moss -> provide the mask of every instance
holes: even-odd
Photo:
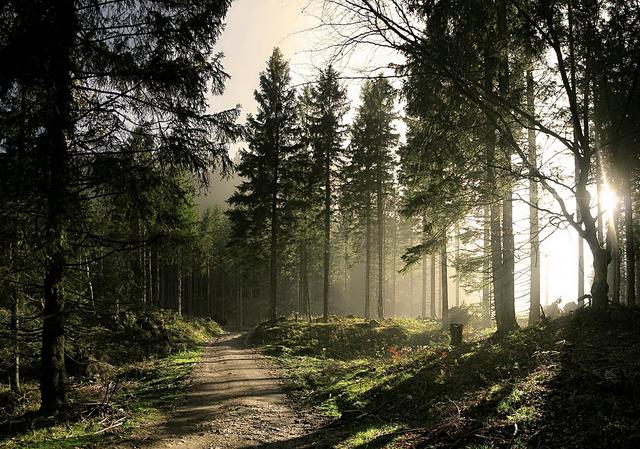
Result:
[[[107,408],[102,412],[99,418],[76,404],[84,402],[101,402],[105,391],[94,383],[82,378],[76,378],[71,390],[72,402],[68,421],[18,434],[0,441],[0,448],[6,449],[31,448],[37,449],[91,447],[96,448],[114,446],[143,425],[163,419],[169,407],[184,395],[184,387],[190,373],[202,356],[202,345],[221,332],[219,326],[210,320],[192,320],[165,313],[154,313],[151,318],[140,317],[128,318],[129,331],[120,330],[130,336],[142,334],[151,322],[157,328],[151,334],[159,334],[168,344],[166,350],[152,352],[147,356],[133,361],[123,357],[123,363],[118,364],[119,359],[110,359],[116,368],[110,382],[118,387]],[[116,337],[109,342],[110,350],[126,354],[130,348],[144,346],[146,341],[136,341],[136,345],[131,345],[131,341]],[[21,411],[36,411],[38,399],[36,383],[28,383],[25,387],[31,398]],[[124,418],[123,422],[109,431],[95,434],[106,426],[97,422],[106,418],[105,423]],[[102,335],[102,329],[94,330],[93,338]],[[99,341],[89,341],[89,345],[98,345]],[[143,330],[131,330],[137,326]]]
[[[393,424],[378,424],[367,426],[366,428],[357,431],[341,444],[336,447],[340,449],[345,449],[357,447],[366,447],[376,439],[382,436],[391,434],[399,429],[400,426]]]
[[[285,321],[261,324],[254,336],[254,343],[284,367],[295,394],[322,413],[340,419],[331,426],[334,431],[346,434],[336,446],[346,448],[381,447],[465,448],[540,447],[586,448],[595,447],[640,447],[640,406],[636,394],[640,386],[640,311],[625,308],[624,313],[614,310],[603,316],[582,312],[497,338],[491,331],[472,330],[465,338],[469,341],[453,349],[435,323],[416,320],[385,320],[374,327],[359,319],[337,320],[322,325]],[[276,344],[282,348],[277,354],[271,350]]]

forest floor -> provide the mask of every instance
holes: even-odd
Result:
[[[84,338],[70,339],[67,351],[70,357],[67,363],[69,378],[69,406],[58,417],[42,416],[37,413],[39,404],[37,341],[22,349],[31,357],[23,357],[23,384],[21,394],[12,393],[5,385],[0,385],[0,449],[95,449],[121,447],[135,448],[135,436],[140,430],[164,421],[174,405],[182,400],[189,386],[192,372],[215,337],[224,334],[219,326],[211,320],[181,317],[169,312],[150,311],[136,313],[126,312],[115,318],[86,320]]]
[[[282,319],[262,324],[254,331],[251,340],[255,347],[281,366],[288,379],[289,393],[318,413],[333,419],[326,427],[307,437],[327,446],[343,449],[419,448],[423,449],[606,448],[640,449],[640,310],[613,307],[608,313],[597,315],[586,310],[523,329],[502,337],[493,336],[494,329],[469,328],[462,345],[453,347],[437,322],[393,319],[368,322],[361,319],[336,318],[325,324]]]
[[[164,422],[140,428],[132,440],[121,446],[154,449],[181,447],[200,449],[282,448],[304,447],[301,442],[306,434],[320,426],[321,422],[305,410],[295,406],[283,392],[281,375],[264,356],[245,346],[246,334],[230,333],[220,337],[205,349],[202,358],[192,374],[188,392]]]
[[[94,360],[112,360],[126,353],[130,358],[117,365],[100,362],[106,372],[91,376],[92,361],[72,385],[70,413],[65,420],[52,423],[26,419],[37,408],[37,386],[27,381],[24,396],[13,410],[0,390],[0,417],[9,416],[12,429],[3,440],[0,422],[0,449],[126,449],[199,448],[212,449],[244,449],[327,448],[350,449],[415,448],[428,449],[639,448],[640,441],[640,310],[617,307],[600,316],[585,310],[497,338],[492,329],[468,328],[463,344],[454,348],[438,322],[430,320],[392,319],[370,322],[356,318],[334,318],[328,323],[314,323],[284,318],[260,324],[249,336],[237,333],[224,334],[211,322],[189,322],[178,317],[161,315],[131,317],[116,329],[98,330],[88,349]],[[166,343],[165,349],[155,348],[160,340]],[[73,349],[78,358],[83,348]],[[21,422],[30,424],[21,430]]]

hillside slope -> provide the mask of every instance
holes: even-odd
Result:
[[[478,333],[468,335],[469,342],[454,349],[431,323],[388,320],[374,326],[355,320],[318,324],[284,321],[262,324],[254,333],[254,344],[273,357],[287,370],[293,393],[320,411],[337,419],[332,425],[333,435],[340,435],[335,447],[509,448],[638,448],[640,444],[640,311],[614,308],[605,318],[584,312],[519,331],[501,340]]]

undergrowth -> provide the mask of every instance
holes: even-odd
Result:
[[[123,441],[140,426],[162,419],[172,404],[183,395],[185,384],[192,369],[199,360],[202,353],[202,346],[214,336],[222,333],[220,327],[211,320],[183,318],[169,312],[153,312],[142,314],[124,314],[108,326],[97,325],[91,328],[82,342],[72,341],[67,348],[74,358],[69,389],[69,408],[57,419],[37,416],[39,394],[36,379],[27,378],[20,395],[11,394],[6,387],[0,386],[0,418],[2,427],[0,431],[0,449],[28,448],[39,449],[89,447],[112,447]]]
[[[256,329],[253,343],[280,363],[289,379],[292,392],[320,412],[335,418],[331,433],[341,435],[334,445],[341,448],[419,447],[424,448],[640,448],[640,325],[640,311],[614,308],[607,316],[596,316],[586,311],[515,332],[501,339],[480,332],[466,337],[469,341],[458,347],[451,347],[435,323],[412,320],[386,320],[375,326],[358,320],[340,320],[326,324],[286,321],[265,323]]]

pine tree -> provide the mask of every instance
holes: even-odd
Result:
[[[344,151],[344,137],[346,130],[344,122],[344,116],[348,109],[348,104],[345,89],[340,85],[338,73],[330,66],[321,72],[312,92],[313,100],[311,131],[314,156],[317,171],[320,175],[323,198],[323,295],[323,321],[328,321],[329,311],[329,301],[331,254],[331,226],[333,211],[333,192],[337,174],[336,170],[341,163]]]
[[[314,101],[312,87],[308,85],[302,89],[298,99],[298,109],[299,147],[292,159],[289,173],[291,188],[291,193],[288,197],[291,204],[294,226],[293,239],[298,249],[298,258],[300,282],[299,294],[300,302],[299,312],[311,320],[310,279],[310,270],[315,264],[317,257],[317,248],[321,238],[320,232],[322,209],[322,196],[321,192],[322,174],[318,167],[314,155]]]
[[[351,196],[349,203],[355,209],[365,228],[364,244],[365,248],[365,316],[370,319],[370,278],[372,234],[371,227],[374,218],[377,225],[377,250],[378,259],[377,314],[378,318],[384,318],[384,259],[385,201],[393,182],[393,148],[399,139],[392,123],[396,119],[395,108],[396,92],[386,79],[380,76],[376,79],[367,81],[362,88],[361,103],[351,127],[350,159],[345,171],[347,187]],[[376,216],[374,217],[372,211],[375,199]]]
[[[231,216],[237,226],[243,227],[247,223],[252,223],[252,233],[260,233],[269,228],[270,304],[270,318],[275,319],[278,313],[277,288],[280,261],[279,252],[283,243],[283,228],[290,220],[285,219],[290,212],[290,204],[285,197],[287,188],[284,184],[291,180],[287,175],[292,158],[298,147],[297,108],[296,90],[290,86],[289,66],[279,48],[275,48],[267,64],[267,68],[260,76],[260,88],[254,94],[258,107],[257,115],[248,117],[248,133],[249,151],[243,153],[237,172],[246,179],[229,202],[236,210],[231,212]]]
[[[213,56],[213,46],[220,32],[230,1],[218,0],[173,3],[136,0],[81,3],[70,0],[51,2],[39,0],[9,1],[2,9],[3,38],[0,44],[0,56],[13,64],[0,74],[1,130],[11,126],[5,118],[23,114],[28,120],[21,133],[6,144],[23,159],[22,166],[32,168],[30,183],[39,188],[29,193],[46,232],[31,238],[42,242],[44,315],[41,360],[41,408],[43,412],[56,412],[66,403],[65,340],[66,319],[73,310],[64,298],[67,267],[78,260],[80,243],[95,235],[83,225],[83,213],[104,179],[85,177],[98,155],[118,159],[129,146],[131,136],[143,132],[152,142],[148,150],[158,163],[184,167],[203,176],[213,162],[227,164],[226,144],[240,133],[233,123],[237,115],[236,109],[216,114],[207,114],[206,90],[219,95],[226,78],[218,56]]]

